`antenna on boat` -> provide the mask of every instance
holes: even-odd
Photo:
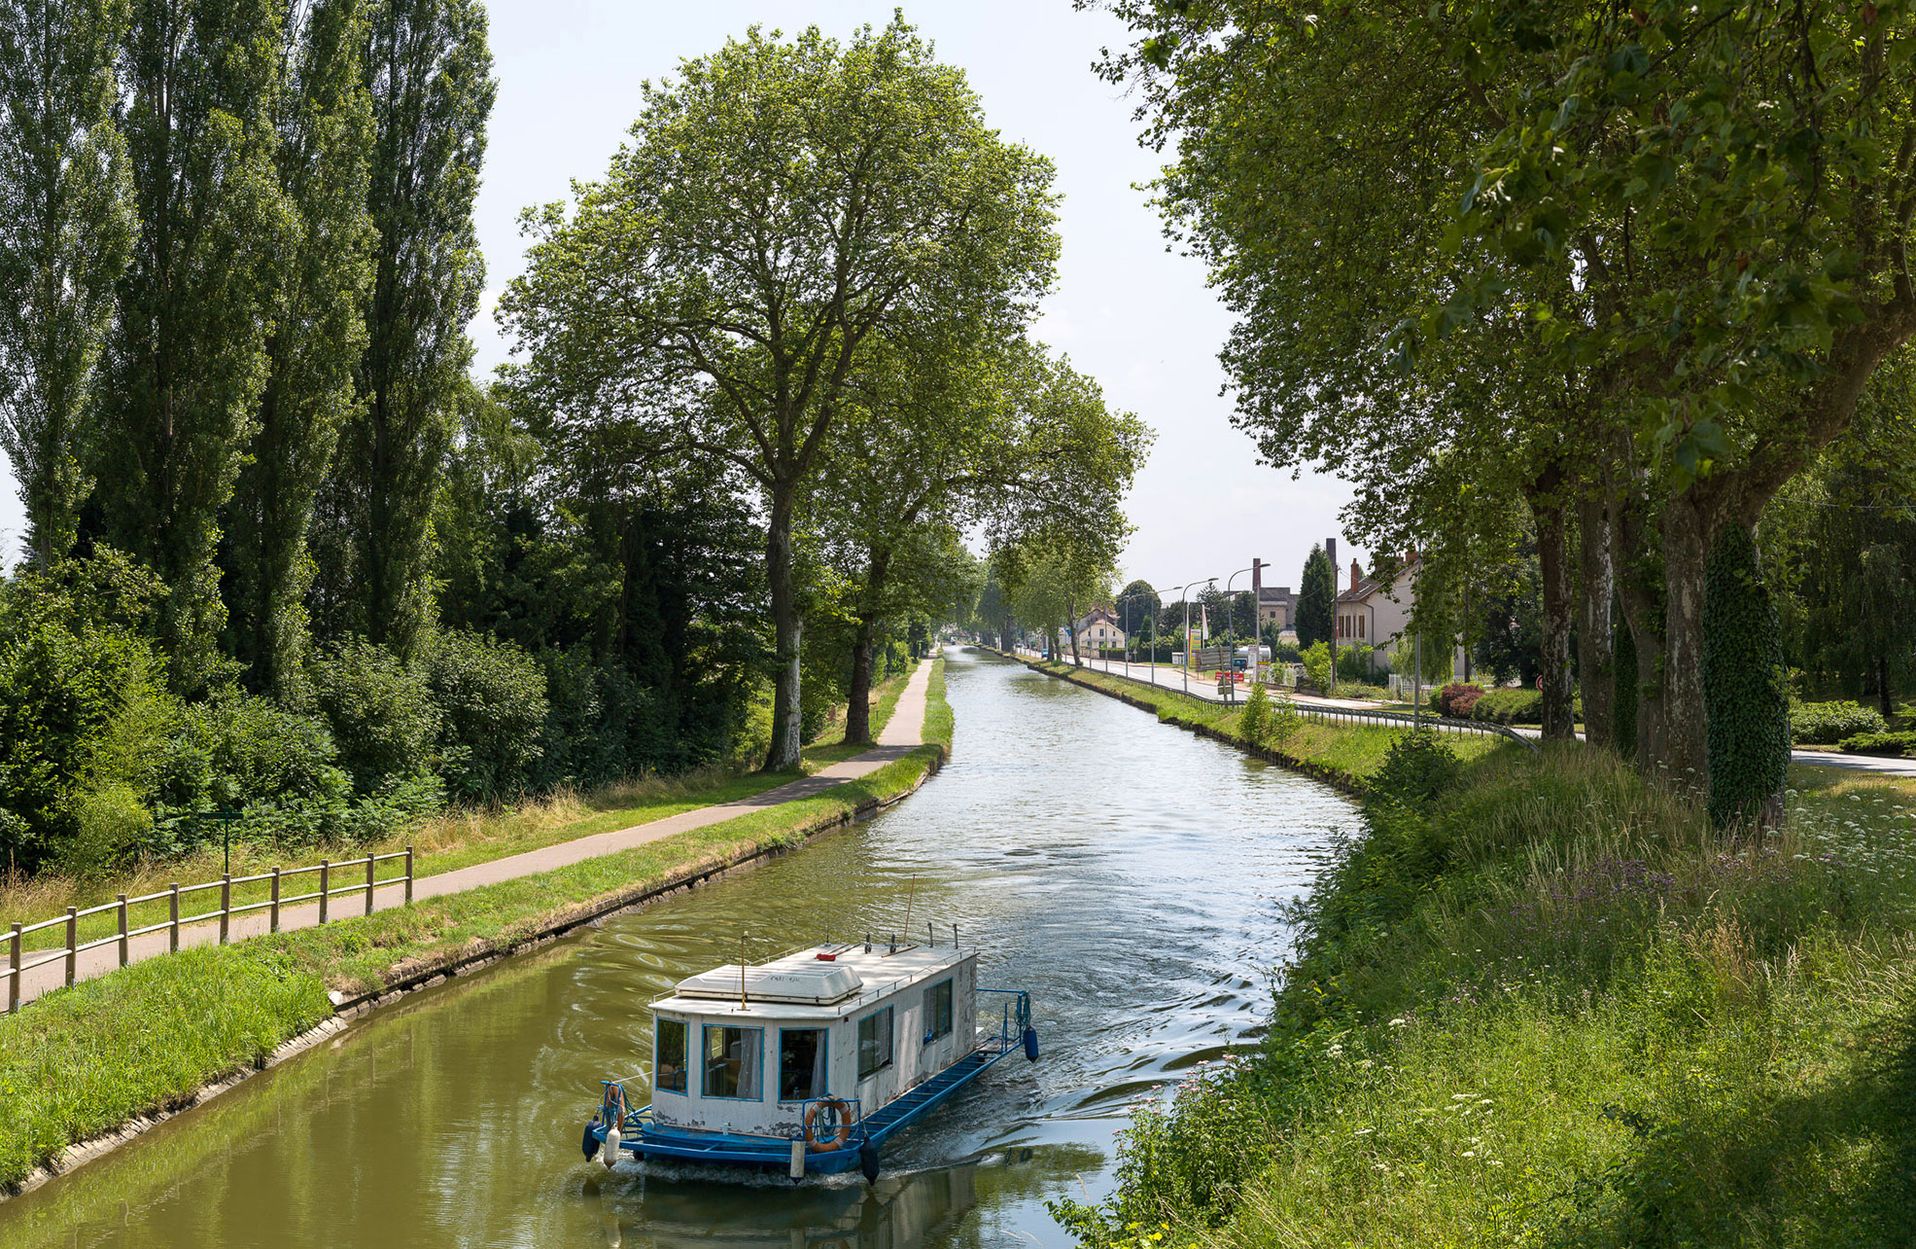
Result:
[[[741,929],[740,940],[740,1004],[741,1010],[747,1009],[748,1004],[746,973],[746,945],[747,935],[745,931]]]
[[[935,949],[935,938],[933,925],[932,921],[927,920],[928,943],[928,947]]]
[[[953,935],[953,940],[954,948],[958,948],[959,944],[959,940],[958,925],[952,922],[951,926]]]
[[[907,909],[905,917],[904,929],[907,933],[910,931],[912,906],[915,894],[916,874],[910,880],[908,890]],[[894,936],[894,947],[897,941]]]

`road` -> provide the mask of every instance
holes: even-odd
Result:
[[[1187,674],[1173,665],[1097,660],[1081,663],[1084,668],[1184,692],[1211,701],[1225,701],[1214,680],[1199,680],[1196,673]],[[1791,760],[1800,764],[1897,777],[1916,777],[1916,759],[1849,754],[1818,750],[1792,749]],[[1293,696],[1298,705],[1338,709],[1375,709],[1375,704],[1357,700],[1328,698],[1299,694]],[[1524,726],[1513,726],[1519,734],[1540,738],[1540,729]],[[1021,652],[1030,658],[1037,658],[1036,652]]]

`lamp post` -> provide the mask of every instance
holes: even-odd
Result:
[[[1235,611],[1231,588],[1237,575],[1241,575],[1254,571],[1250,566],[1232,573],[1228,578],[1225,603],[1227,632],[1235,642],[1234,620]],[[1235,702],[1235,680],[1228,685],[1226,702]],[[1252,612],[1253,622],[1255,622],[1257,608],[1254,601]],[[1255,630],[1253,639],[1255,642]]]
[[[1126,668],[1125,674],[1129,679],[1129,652],[1131,648],[1131,642],[1134,631],[1125,625],[1126,618],[1121,609],[1121,604],[1128,598],[1140,598],[1143,592],[1136,591],[1118,596],[1114,605],[1119,607],[1119,627],[1124,633],[1124,661]],[[1149,591],[1153,596],[1157,593],[1154,588]],[[1107,672],[1109,671],[1107,655]]]
[[[1215,585],[1215,576],[1193,580],[1180,587],[1180,595],[1183,605],[1183,633],[1184,659],[1181,669],[1183,692],[1188,696],[1188,680],[1192,656],[1189,632],[1189,604],[1187,592],[1190,586],[1202,583]]]

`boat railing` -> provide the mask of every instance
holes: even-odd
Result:
[[[999,1052],[1007,1051],[1014,1046],[1022,1044],[1025,1032],[1030,1023],[1031,1016],[1029,991],[979,987],[977,993],[997,995],[1005,998],[1001,1015],[1001,1024],[996,1040]]]

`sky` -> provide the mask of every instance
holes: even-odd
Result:
[[[1334,478],[1260,466],[1250,439],[1232,426],[1217,356],[1232,320],[1208,286],[1202,262],[1169,251],[1157,212],[1137,185],[1154,177],[1160,157],[1136,143],[1135,101],[1091,70],[1101,46],[1123,42],[1125,30],[1106,13],[1076,11],[1069,0],[920,0],[902,7],[944,60],[964,68],[993,126],[1056,162],[1062,255],[1056,287],[1045,301],[1035,334],[1100,382],[1111,405],[1138,413],[1156,432],[1155,446],[1125,506],[1135,530],[1121,562],[1122,579],[1143,578],[1163,592],[1202,577],[1224,580],[1257,557],[1272,565],[1265,582],[1295,586],[1310,545],[1336,533],[1337,514],[1351,490]],[[491,314],[498,291],[522,269],[521,209],[568,195],[571,181],[601,177],[638,109],[640,81],[669,76],[681,59],[706,52],[755,23],[789,32],[812,23],[837,36],[889,20],[895,0],[698,0],[493,0],[489,7],[498,91],[476,216],[488,268],[485,304],[471,331],[484,373],[510,356]],[[0,461],[0,531],[11,554],[24,527],[15,485]]]

